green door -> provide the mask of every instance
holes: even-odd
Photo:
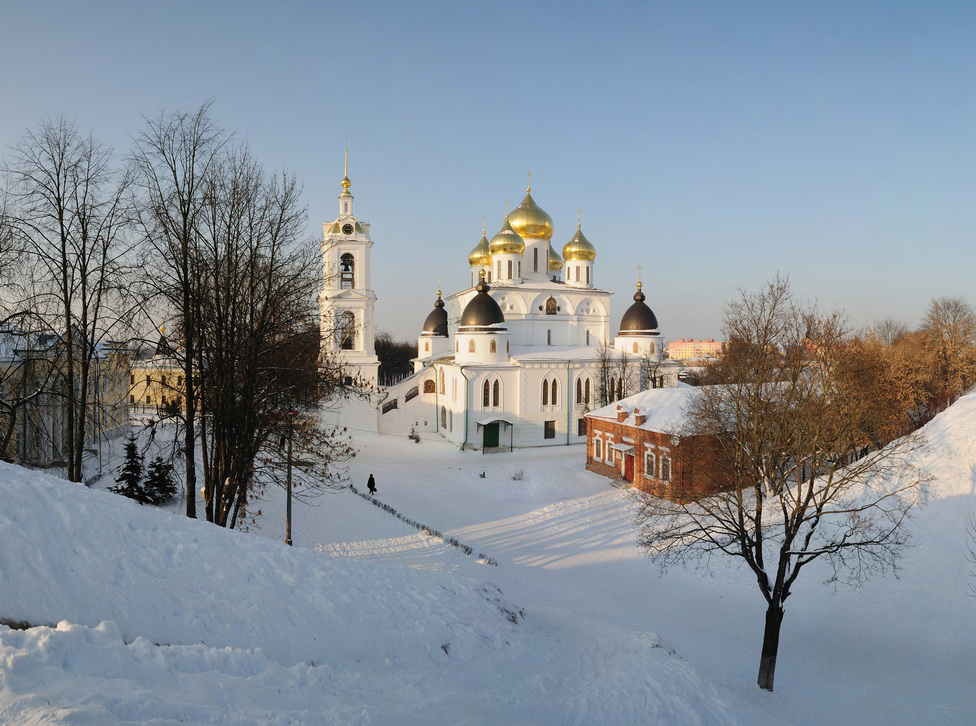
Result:
[[[486,448],[498,447],[499,443],[499,422],[493,422],[484,426],[483,441],[483,446]]]

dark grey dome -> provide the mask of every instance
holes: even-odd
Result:
[[[469,301],[465,307],[460,319],[459,327],[485,327],[500,324],[505,322],[503,314],[497,302],[488,294],[490,288],[482,276],[476,288],[477,292],[476,296]]]
[[[434,309],[430,312],[425,321],[423,327],[423,333],[428,333],[435,336],[448,337],[448,323],[447,314],[444,308],[445,305],[440,296],[440,292],[438,292],[438,297],[434,304]]]
[[[641,290],[640,282],[634,297],[634,302],[623,315],[619,328],[619,334],[639,335],[656,334],[658,329],[658,322],[652,310],[644,303],[645,297]]]

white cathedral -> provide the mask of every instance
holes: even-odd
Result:
[[[624,314],[611,345],[610,292],[595,287],[595,250],[579,226],[560,254],[552,247],[553,220],[532,198],[530,185],[520,205],[508,214],[499,232],[489,241],[485,232],[468,257],[472,286],[441,299],[441,290],[420,332],[413,374],[390,387],[377,387],[378,360],[374,347],[374,305],[377,298],[370,286],[370,226],[354,218],[347,157],[337,220],[323,223],[324,286],[319,298],[324,354],[338,355],[350,377],[378,390],[374,397],[377,432],[404,436],[412,430],[440,436],[463,449],[490,449],[580,443],[586,440],[584,413],[643,388],[677,385],[676,367],[662,363],[664,344],[655,315],[646,304],[639,278],[633,303]]]

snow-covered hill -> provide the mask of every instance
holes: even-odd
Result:
[[[471,724],[970,723],[976,707],[973,655],[976,651],[976,600],[965,595],[971,581],[965,525],[976,501],[976,394],[968,395],[923,429],[930,445],[918,463],[936,477],[929,502],[913,520],[916,546],[904,554],[901,578],[877,578],[858,590],[825,588],[817,571],[805,572],[786,613],[775,694],[761,693],[754,687],[763,607],[754,585],[734,564],[717,563],[710,577],[680,570],[661,575],[636,551],[632,495],[583,470],[579,447],[482,456],[429,441],[420,443],[362,434],[352,472],[357,484],[374,472],[382,501],[498,560],[498,568],[483,565],[436,538],[426,536],[347,491],[295,509],[295,549],[281,545],[283,500],[275,491],[262,503],[261,536],[228,531],[15,467],[0,464],[0,618],[42,625],[26,631],[0,627],[0,723],[200,723]]]

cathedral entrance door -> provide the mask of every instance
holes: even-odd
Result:
[[[485,425],[483,432],[483,447],[488,448],[497,447],[499,444],[499,424],[497,421]]]
[[[634,467],[635,457],[631,453],[624,456],[624,479],[629,482],[634,482]]]

